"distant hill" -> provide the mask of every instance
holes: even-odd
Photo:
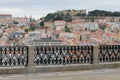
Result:
[[[93,10],[95,11],[90,11],[88,14],[88,16],[111,16],[115,17],[120,16],[120,12],[115,11],[117,12],[115,12],[102,10]]]
[[[79,20],[79,18],[86,19],[90,19],[91,20],[95,18],[100,18],[97,16],[109,17],[107,16],[112,17],[120,17],[120,12],[116,12],[101,10],[97,10],[89,11],[87,14],[87,11],[83,9],[84,10],[63,10],[52,13],[47,14],[45,17],[41,18],[42,19],[42,23],[39,23],[43,25],[44,22],[48,21],[52,21],[52,22],[56,20],[63,20],[67,22],[71,22],[74,18],[78,18]]]
[[[44,21],[52,21],[59,20],[63,20],[67,22],[68,22],[72,21],[72,17],[77,16],[86,16],[86,10],[61,10],[63,11],[58,11],[54,13],[50,13],[48,14],[44,17]]]

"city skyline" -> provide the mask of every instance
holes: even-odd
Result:
[[[33,17],[34,18],[39,19],[41,17],[45,16],[46,14],[54,12],[58,10],[71,9],[81,9],[92,10],[97,9],[111,11],[120,11],[120,7],[119,9],[120,5],[119,7],[120,1],[118,0],[102,0],[98,2],[97,0],[90,0],[92,1],[84,0],[83,1],[77,0],[73,1],[75,0],[68,1],[70,0],[63,1],[65,0],[58,1],[54,0],[49,1],[47,0],[42,1],[44,0],[35,0],[37,1],[29,0],[18,0],[20,1],[14,0],[3,0],[5,1],[1,1],[0,4],[0,13],[3,14],[11,14],[15,17],[19,16],[20,17],[24,17],[26,15],[28,18],[31,14]]]

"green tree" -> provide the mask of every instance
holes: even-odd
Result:
[[[31,28],[30,26],[30,30],[33,30],[34,32],[35,28],[33,25]]]
[[[19,22],[15,21],[12,22],[15,24],[19,24]]]
[[[42,27],[44,27],[44,21],[42,21],[38,24]]]
[[[66,22],[72,21],[72,17],[71,17],[70,13],[64,14],[66,13],[60,12],[59,13],[57,12],[55,13],[50,13],[46,16],[44,17],[44,21],[50,21],[61,20],[68,21]]]
[[[53,20],[53,19],[55,15],[54,13],[50,13],[43,19],[46,21]]]
[[[56,34],[56,38],[59,38],[60,35],[58,34]]]
[[[48,26],[45,26],[45,29],[48,29]]]
[[[61,15],[57,14],[56,14],[53,19],[53,21],[58,20],[63,20],[63,17]]]
[[[35,24],[31,23],[30,26],[30,30],[34,30],[38,27],[36,25],[38,24]]]
[[[80,34],[80,41],[82,41],[82,36]]]
[[[91,11],[87,14],[90,16],[120,16],[120,12],[114,12],[102,10],[93,10],[95,11]]]
[[[26,27],[25,32],[27,32],[31,29],[29,28],[27,28]]]
[[[74,15],[76,16],[86,16],[86,14],[78,13],[76,14]]]
[[[106,26],[106,24],[105,24],[100,25],[99,23],[99,28],[103,30],[105,30]]]
[[[71,16],[70,13],[67,13],[66,16]]]
[[[65,32],[71,32],[71,29],[67,27],[65,27]]]

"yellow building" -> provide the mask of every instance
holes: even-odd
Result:
[[[51,28],[53,28],[53,23],[51,22],[44,22],[44,27]]]

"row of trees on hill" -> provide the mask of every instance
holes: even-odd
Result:
[[[88,14],[88,16],[116,16],[114,17],[119,16],[120,16],[120,12],[114,12],[102,10],[93,10],[95,11],[90,11]]]
[[[41,18],[43,21],[39,24],[42,26],[44,26],[44,22],[48,21],[52,21],[52,22],[56,20],[63,20],[67,22],[71,22],[72,21],[72,17],[76,16],[74,17],[80,17],[87,19],[93,20],[93,17],[98,16],[102,16],[107,17],[105,16],[119,17],[120,16],[120,12],[114,12],[102,10],[94,10],[87,13],[89,14],[76,13],[78,14],[72,15],[70,13],[69,14],[70,10],[65,10],[68,11],[68,13],[64,13],[59,11],[60,12],[51,13],[47,14],[44,18]],[[88,18],[86,18],[86,17],[87,17]],[[43,20],[43,19],[44,19],[45,20]]]
[[[44,21],[49,21],[62,20],[66,20],[64,21],[68,22],[72,21],[72,17],[70,13],[69,12],[66,14],[65,14],[61,12],[58,13],[58,12],[54,13],[50,13],[46,16],[44,17]],[[79,17],[80,16],[84,16],[82,17],[87,16],[116,16],[114,17],[119,16],[120,16],[120,12],[114,12],[102,10],[96,10],[88,12],[88,14],[84,14],[78,13],[73,16],[75,16]]]
[[[59,13],[49,13],[45,18],[44,16],[44,20],[47,21],[51,21],[60,20],[64,20],[68,22],[72,21],[72,16],[68,13],[69,14]]]

